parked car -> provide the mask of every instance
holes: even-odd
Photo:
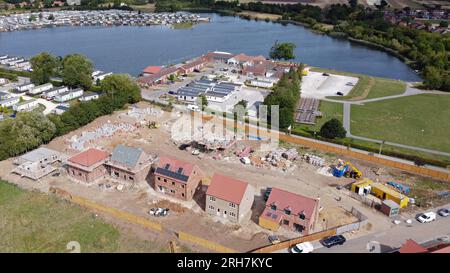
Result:
[[[163,216],[167,216],[169,211],[169,209],[167,208],[151,208],[148,213],[150,214],[148,215],[157,216],[155,217]]]
[[[343,93],[338,91],[336,94],[340,96],[341,96],[345,95]]]
[[[313,251],[314,249],[312,243],[308,242],[305,242],[297,244],[290,249],[290,252],[293,253],[309,253]]]
[[[419,222],[424,223],[432,222],[432,221],[436,220],[436,213],[432,212],[428,212],[421,214],[417,219]]]
[[[440,216],[445,217],[449,216],[450,214],[450,208],[443,208],[439,210],[438,213]]]
[[[169,91],[168,94],[174,95],[175,93],[175,91]]]
[[[336,245],[343,245],[346,241],[345,237],[341,235],[336,235],[329,237],[322,240],[321,243],[324,246],[328,248],[329,248]]]
[[[275,235],[270,235],[268,238],[269,242],[272,242],[270,243],[275,244],[280,243],[280,242],[279,238]]]
[[[270,188],[267,188],[264,194],[264,200],[267,201],[272,190],[272,188],[268,187]]]
[[[324,73],[321,75],[325,76],[329,76],[329,74],[328,73]]]

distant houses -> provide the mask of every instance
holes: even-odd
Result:
[[[84,92],[84,90],[80,88],[78,88],[76,89],[71,90],[61,93],[57,94],[54,98],[55,101],[58,102],[65,102],[78,98],[82,96]]]

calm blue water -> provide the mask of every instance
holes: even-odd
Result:
[[[243,52],[250,55],[260,54],[266,56],[270,48],[276,40],[293,42],[297,45],[296,54],[298,61],[315,66],[410,81],[420,80],[418,76],[406,65],[396,58],[384,52],[351,43],[347,41],[316,34],[300,26],[290,25],[285,26],[270,22],[245,20],[235,17],[224,17],[214,14],[204,14],[213,18],[211,23],[197,25],[192,29],[175,30],[164,26],[138,27],[62,27],[4,33],[0,33],[0,54],[32,56],[40,52],[45,51],[61,56],[71,53],[81,53],[89,57],[95,64],[96,68],[108,71],[129,73],[137,76],[145,66],[152,65],[161,65],[179,62],[187,58],[191,58],[213,50],[217,50],[238,53]]]

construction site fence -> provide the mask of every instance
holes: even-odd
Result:
[[[378,164],[400,169],[408,172],[417,174],[425,176],[429,176],[434,178],[446,181],[450,181],[450,173],[443,171],[430,169],[426,167],[421,167],[404,163],[359,152],[351,150],[345,147],[337,147],[331,144],[327,144],[308,140],[287,135],[281,134],[280,136],[280,140],[289,142],[294,143],[305,146],[315,149],[338,154],[351,157],[358,159],[367,161]]]
[[[357,200],[363,204],[372,208],[377,207],[375,206],[380,205],[380,203],[363,195],[360,195],[354,192],[349,192],[348,195],[354,199]]]
[[[319,232],[297,238],[288,240],[275,244],[266,246],[252,251],[254,253],[271,253],[280,250],[289,248],[297,244],[302,242],[319,240],[323,238],[338,234],[344,234],[342,233],[358,230],[364,226],[368,221],[368,217],[358,210],[352,206],[350,213],[358,219],[356,222],[329,229]]]
[[[183,232],[172,231],[163,227],[163,225],[157,222],[152,221],[140,216],[103,205],[97,203],[82,197],[71,194],[68,192],[59,188],[51,187],[49,191],[58,197],[83,207],[107,214],[116,218],[119,219],[125,220],[132,223],[137,224],[151,230],[159,232],[165,231],[171,233],[176,234],[180,240],[192,243],[200,246],[206,249],[209,249],[217,252],[230,253],[237,253],[238,251],[223,246],[214,242]]]
[[[317,240],[337,234],[336,233],[336,228],[332,228],[334,229],[330,229],[323,231],[315,233],[301,237],[284,241],[276,244],[270,245],[251,251],[253,253],[271,253],[280,250],[287,249],[299,243],[300,243],[308,241],[313,241]]]
[[[177,232],[178,237],[180,241],[185,241],[196,244],[208,249],[212,250],[216,252],[225,253],[235,253],[239,252],[233,249],[229,248],[228,248],[216,243],[210,241],[200,237],[198,237],[188,233],[179,231],[181,232]]]

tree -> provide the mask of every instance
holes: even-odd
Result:
[[[332,119],[324,123],[321,128],[319,133],[322,137],[330,139],[340,138],[344,138],[346,135],[346,131],[343,126],[341,122],[335,118],[332,118]]]
[[[54,73],[59,64],[57,58],[46,52],[43,52],[31,58],[30,62],[33,70],[31,74],[31,81],[35,84],[40,85],[38,84],[43,84],[49,82],[50,78]]]
[[[208,105],[208,101],[205,94],[201,94],[198,96],[198,100],[197,102],[199,107],[201,107],[202,111],[204,111]]]
[[[106,77],[101,81],[100,86],[103,91],[110,97],[113,99],[113,103],[116,109],[121,108],[126,103],[135,103],[141,100],[141,94],[139,86],[135,82],[129,75],[125,74],[114,74]]]
[[[448,28],[449,24],[448,21],[443,21],[445,20],[441,21],[440,20],[439,26],[443,28]]]
[[[92,63],[89,59],[82,55],[78,54],[69,55],[65,56],[62,62],[62,66],[61,75],[64,83],[71,87],[82,87],[86,89],[90,88],[92,84],[92,77],[93,67]]]
[[[53,14],[50,14],[47,19],[50,20],[54,20],[55,19]]]
[[[37,19],[37,17],[35,15],[31,15],[31,17],[30,15],[28,19],[30,22],[38,20]]]
[[[281,60],[282,59],[286,60],[295,59],[294,50],[296,47],[296,45],[292,43],[279,43],[276,41],[274,45],[272,47],[269,53],[270,58],[277,60]]]
[[[424,84],[427,88],[436,89],[440,88],[443,82],[439,69],[433,66],[427,66],[424,71],[423,73],[424,79]]]

